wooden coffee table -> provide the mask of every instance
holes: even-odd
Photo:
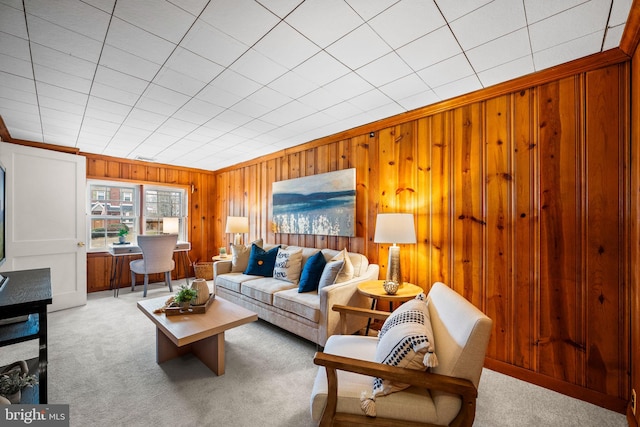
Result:
[[[141,300],[137,304],[138,308],[156,325],[156,360],[158,364],[190,352],[200,359],[206,366],[219,376],[225,373],[224,331],[257,320],[257,314],[251,311],[216,296],[206,313],[200,314],[177,315],[167,316],[163,313],[157,314],[152,311],[163,306],[168,297],[157,298]]]

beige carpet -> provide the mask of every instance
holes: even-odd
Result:
[[[313,425],[309,413],[309,396],[317,368],[312,362],[316,345],[262,321],[241,326],[226,332],[226,374],[218,377],[193,356],[185,356],[159,365],[155,364],[155,328],[136,306],[136,302],[143,297],[141,285],[134,293],[122,288],[119,298],[113,298],[111,291],[90,294],[87,306],[49,313],[49,403],[70,403],[71,426],[93,426],[281,426],[304,427]],[[485,369],[481,380],[475,426],[487,427],[514,426],[627,426],[624,416]],[[34,357],[37,353],[37,340],[12,346],[0,348],[0,367],[18,359]],[[169,295],[167,288],[160,284],[151,284],[147,298]]]

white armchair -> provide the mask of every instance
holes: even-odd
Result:
[[[474,420],[477,389],[491,332],[492,321],[462,296],[442,283],[435,283],[428,295],[428,307],[438,362],[438,366],[429,372],[391,366],[374,362],[378,338],[369,336],[334,335],[329,338],[323,352],[317,352],[314,361],[320,368],[316,377],[311,396],[311,417],[322,426],[342,425],[347,426],[363,425],[396,426],[471,426]],[[373,376],[410,385],[408,389],[377,398],[376,403],[377,418],[365,416],[362,406],[361,393],[372,388]],[[343,306],[333,308],[343,316],[354,313],[383,320],[391,313]]]
[[[138,236],[137,241],[143,255],[143,259],[135,260],[130,262],[131,278],[131,290],[134,291],[136,283],[136,274],[144,274],[144,282],[143,297],[146,297],[148,284],[148,274],[165,273],[165,282],[168,286],[170,291],[172,291],[171,278],[171,273],[175,267],[175,263],[173,257],[174,251],[176,247],[178,234],[167,234],[165,235],[144,235]]]

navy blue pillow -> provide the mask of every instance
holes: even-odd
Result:
[[[277,254],[280,247],[279,245],[267,251],[263,249],[255,244],[252,244],[248,265],[244,273],[248,275],[255,275],[267,277],[272,277]]]
[[[320,279],[326,263],[326,261],[321,251],[308,258],[305,264],[301,274],[298,291],[300,293],[317,290]]]

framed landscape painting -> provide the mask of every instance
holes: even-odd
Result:
[[[326,235],[355,237],[356,174],[355,168],[343,170],[276,182],[272,184],[273,204],[273,224],[275,233]]]

